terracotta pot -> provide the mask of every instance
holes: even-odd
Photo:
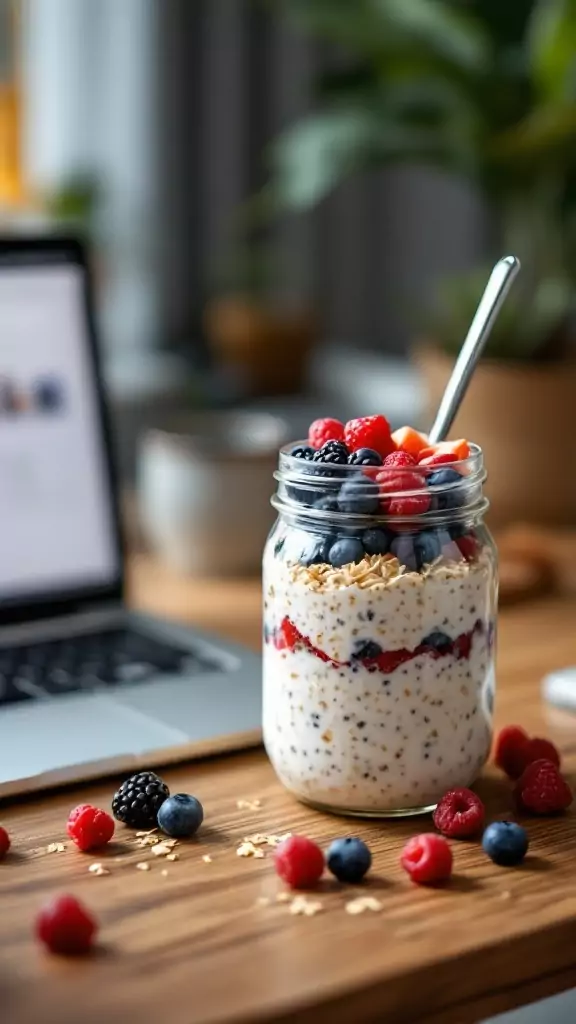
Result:
[[[489,476],[486,491],[491,502],[489,521],[491,526],[498,527],[519,521],[545,525],[573,525],[576,517],[576,473],[574,469],[574,442],[576,407],[576,362],[563,362],[547,365],[526,364],[487,360],[479,365],[451,432],[452,437],[463,436],[480,444],[484,451]],[[454,361],[432,346],[416,349],[415,360],[421,371],[428,398],[428,422],[432,421]]]
[[[242,376],[252,394],[289,394],[299,390],[303,382],[309,354],[316,336],[316,326],[312,317],[306,312],[293,313],[268,307],[242,295],[229,295],[213,301],[206,309],[204,320],[207,335],[213,352],[219,364],[234,370]]]

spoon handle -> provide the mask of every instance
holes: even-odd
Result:
[[[514,256],[507,256],[500,259],[493,269],[462,347],[441,401],[435,420],[429,435],[430,443],[434,444],[444,439],[451,427],[466,391],[475,367],[512,284],[520,268],[520,261]]]

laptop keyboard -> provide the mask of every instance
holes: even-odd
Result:
[[[215,671],[222,667],[189,649],[166,643],[155,638],[132,630],[117,628],[70,638],[47,641],[26,646],[0,647],[0,704],[46,697],[78,691],[140,682],[159,674],[183,674],[190,675]]]

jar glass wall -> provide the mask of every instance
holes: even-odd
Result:
[[[352,466],[318,467],[281,452],[275,505],[279,514],[264,553],[264,742],[271,761],[282,783],[299,798],[322,808],[345,813],[383,816],[420,813],[433,807],[448,789],[473,784],[487,758],[491,746],[497,589],[497,564],[494,544],[482,518],[487,505],[482,493],[484,474],[481,450],[473,445],[471,457],[458,463],[433,487],[425,470],[405,481],[400,470],[387,475]]]

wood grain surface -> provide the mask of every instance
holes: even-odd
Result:
[[[521,869],[498,869],[485,858],[476,842],[454,844],[455,874],[450,884],[440,889],[417,888],[403,874],[397,861],[404,840],[430,827],[430,820],[367,823],[321,815],[297,803],[279,786],[263,753],[255,752],[170,769],[165,775],[173,791],[193,791],[205,805],[205,823],[196,840],[178,845],[174,862],[134,845],[134,834],[122,827],[105,855],[80,854],[65,838],[65,821],[70,807],[87,800],[108,807],[114,786],[109,782],[2,807],[0,819],[13,835],[13,850],[0,866],[0,1019],[3,1024],[127,1024],[245,1022],[397,1022],[401,1024],[462,1024],[576,984],[576,959],[573,940],[576,915],[576,811],[557,819],[527,821],[532,851]],[[500,635],[498,720],[519,721],[535,732],[551,736],[562,748],[568,772],[576,782],[576,718],[545,710],[539,699],[539,683],[544,671],[576,661],[575,602],[549,601],[508,610],[501,618]],[[289,831],[305,832],[325,845],[338,834],[360,834],[375,853],[372,875],[362,887],[343,887],[327,880],[310,897],[322,905],[315,916],[292,915],[289,903],[275,901],[281,887],[275,877],[270,849],[259,859],[238,857],[236,851],[243,838],[254,833],[279,834]],[[39,949],[33,937],[34,914],[47,897],[60,892],[73,892],[90,906],[101,922],[100,942],[93,956],[78,962],[53,958]],[[216,616],[227,624],[239,604],[236,639],[254,638],[259,622],[249,623],[248,604],[257,617],[259,592],[239,583],[226,599],[215,594],[210,618],[207,599],[182,582],[179,603],[172,586],[138,589],[154,573],[134,571],[133,594],[138,605],[217,628]],[[490,768],[477,786],[493,818],[510,812],[510,786]],[[376,897],[382,909],[351,916],[345,904],[360,894]],[[110,874],[90,875],[88,867],[99,860]],[[63,852],[47,853],[49,843],[65,843]],[[149,871],[137,869],[138,862],[150,863]]]

